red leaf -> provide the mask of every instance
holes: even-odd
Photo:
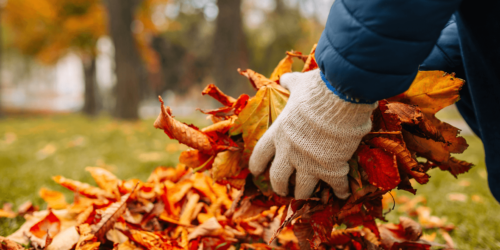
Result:
[[[395,155],[384,150],[379,148],[371,148],[366,145],[360,145],[357,153],[358,157],[358,162],[360,166],[364,169],[368,176],[368,181],[373,185],[378,187],[383,190],[389,190],[394,188],[400,183],[400,179],[399,172],[397,166],[397,161]]]

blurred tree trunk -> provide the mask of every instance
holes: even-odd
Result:
[[[97,96],[96,71],[96,59],[90,57],[83,60],[84,80],[85,84],[84,103],[83,111],[86,115],[93,116],[97,115],[98,111]]]
[[[140,99],[139,78],[140,80],[141,69],[137,67],[139,58],[132,32],[131,27],[133,20],[133,16],[134,8],[138,1],[132,0],[108,0],[107,4],[109,15],[109,31],[115,47],[115,60],[116,86],[115,88],[116,100],[114,116],[123,119],[133,120],[138,118],[138,111]]]
[[[241,10],[240,11],[241,0],[218,0],[218,5],[219,11],[216,22],[216,28],[213,47],[213,75],[215,79],[215,84],[228,94],[235,95],[247,86],[244,84],[247,80],[238,74],[237,68],[247,69],[247,64],[248,54],[245,36],[243,29]]]

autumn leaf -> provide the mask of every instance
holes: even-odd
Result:
[[[254,88],[254,89],[258,90],[262,87],[273,83],[275,82],[258,73],[250,69],[245,70],[243,71],[240,69],[238,69],[238,73],[248,78],[249,79],[251,84]]]
[[[53,210],[49,210],[49,213],[41,220],[32,226],[28,231],[38,238],[42,238],[47,235],[47,232],[52,237],[56,235],[60,231],[61,227],[61,220],[51,211]]]
[[[92,176],[98,186],[102,189],[109,193],[114,194],[118,199],[120,195],[118,188],[118,187],[121,183],[121,182],[117,177],[107,170],[102,168],[96,167],[86,167],[85,170],[89,172]]]
[[[287,90],[275,83],[271,83],[268,85],[264,86],[258,90],[256,96],[250,99],[246,107],[242,111],[235,122],[234,126],[230,129],[229,134],[233,136],[238,134],[242,134],[244,143],[243,159],[247,162],[258,140],[275,120],[284,108],[288,100],[289,94]]]
[[[102,241],[106,233],[112,228],[114,224],[121,215],[125,212],[127,202],[129,199],[132,192],[121,197],[120,201],[112,204],[107,208],[101,216],[101,221],[97,224],[91,226],[91,232],[94,236]]]
[[[388,99],[389,102],[400,102],[413,105],[417,105],[425,114],[434,114],[445,107],[455,103],[459,100],[459,91],[462,87],[464,83],[464,80],[455,77],[454,73],[448,74],[442,71],[419,71],[409,89],[403,93]]]
[[[312,49],[311,50],[311,51],[305,62],[302,72],[305,72],[313,70],[318,68],[317,61],[316,63],[315,57],[315,53],[317,45],[318,44],[314,44]]]
[[[408,218],[404,217],[400,217],[400,223],[396,225],[397,224],[383,224],[378,227],[381,233],[382,242],[382,246],[386,249],[394,250],[401,249],[430,249],[431,245],[427,241],[419,239],[422,235],[422,229],[419,224],[412,220]]]
[[[233,178],[239,174],[242,170],[242,169],[246,167],[241,160],[242,154],[242,150],[236,151],[227,151],[219,152],[214,160],[212,171],[212,176],[216,182],[222,180],[226,178]],[[247,176],[240,178],[241,179],[245,179]]]
[[[458,174],[461,174],[469,171],[473,165],[473,164],[463,161],[457,159],[453,157],[450,157],[448,161],[439,165],[439,168],[442,170],[448,171],[453,175],[454,175],[456,178]]]
[[[231,119],[223,121],[211,125],[200,130],[205,133],[215,132],[224,133],[228,132],[231,127],[233,126],[235,119]]]
[[[48,204],[48,207],[55,209],[63,209],[67,207],[68,205],[63,194],[59,192],[46,189],[47,188],[41,188],[39,192],[39,194],[44,201]]]
[[[293,60],[291,56],[290,55],[286,55],[284,59],[282,59],[272,73],[269,79],[269,80],[277,82],[279,82],[280,77],[284,74],[287,73],[292,72],[292,68]]]
[[[427,183],[430,177],[425,173],[417,172],[418,164],[416,160],[412,158],[411,153],[401,144],[395,141],[386,138],[376,137],[369,141],[370,146],[381,148],[395,155],[396,155],[397,161],[403,168],[408,174],[415,178],[415,180],[421,184]]]
[[[376,148],[371,149],[365,145],[360,145],[357,152],[358,160],[360,166],[364,169],[368,176],[368,180],[371,184],[380,188],[383,190],[389,190],[395,188],[400,183],[400,179],[399,172],[397,167],[397,163],[396,156],[383,150],[384,149]]]
[[[25,248],[21,245],[11,240],[4,237],[0,236],[0,250],[24,250]]]
[[[441,133],[432,123],[421,111],[417,106],[400,103],[396,102],[391,103],[387,104],[387,109],[386,113],[398,115],[397,116],[405,129],[413,134],[427,139],[431,139],[438,142],[445,142],[445,141]]]
[[[181,143],[191,147],[197,149],[206,154],[212,155],[214,151],[212,144],[209,137],[203,133],[193,126],[189,126],[176,120],[172,117],[171,112],[169,107],[165,107],[163,101],[161,97],[159,97],[161,104],[161,112],[154,124],[155,128],[163,129],[166,134],[172,139],[177,139]]]
[[[111,194],[103,190],[96,187],[94,187],[86,183],[82,183],[78,181],[64,178],[66,177],[58,176],[54,176],[52,179],[57,183],[68,189],[72,191],[77,192],[87,197],[92,198],[103,198],[114,199],[114,195]]]
[[[225,106],[230,107],[236,102],[236,99],[233,98],[225,94],[218,88],[213,84],[208,84],[202,92],[202,95],[207,95],[207,94],[215,99]]]
[[[196,109],[205,114],[206,114],[223,117],[231,116],[235,114],[234,112],[234,108],[230,106],[229,107],[225,106],[226,107],[223,107],[215,109]]]
[[[181,153],[179,157],[179,162],[187,166],[188,168],[200,170],[203,169],[210,169],[212,166],[213,161],[215,157],[212,155],[208,155],[203,153],[198,150],[189,150],[181,152]]]

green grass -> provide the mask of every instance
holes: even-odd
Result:
[[[153,120],[138,121],[133,123],[113,120],[107,117],[100,117],[96,119],[90,119],[77,115],[26,118],[22,117],[0,120],[0,205],[6,202],[12,202],[15,208],[24,202],[29,200],[43,209],[45,205],[38,195],[38,190],[43,187],[64,192],[71,203],[71,193],[53,182],[51,176],[60,175],[85,182],[94,183],[90,175],[83,169],[87,166],[104,166],[122,179],[137,178],[145,180],[156,166],[175,166],[180,152],[186,148],[171,140],[162,131],[152,128]],[[472,136],[466,136],[470,147],[464,154],[455,156],[460,159],[470,161],[476,165],[470,172],[459,176],[458,180],[448,173],[436,169],[430,171],[431,179],[427,185],[415,185],[418,195],[423,195],[427,200],[427,206],[432,208],[432,215],[446,217],[448,222],[453,224],[457,227],[451,234],[457,249],[500,249],[500,206],[491,195],[487,186],[483,147],[479,139]],[[9,235],[23,223],[23,218],[8,219],[0,218],[0,236]],[[446,197],[450,193],[463,193],[469,198],[465,202],[451,201]],[[397,209],[387,215],[389,221],[396,222],[401,214]],[[397,191],[397,196],[407,195],[410,193]],[[443,242],[440,238],[436,240]]]

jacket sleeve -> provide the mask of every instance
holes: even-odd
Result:
[[[384,99],[401,93],[408,89],[418,71],[418,67],[431,52],[438,39],[443,28],[459,5],[461,0],[342,0],[336,0],[332,6],[326,25],[318,44],[315,55],[319,66],[327,81],[328,86],[351,99],[376,100]]]
[[[449,73],[455,72],[459,78],[465,78],[461,53],[460,48],[457,26],[454,15],[452,17],[445,27],[441,32],[441,34],[436,44],[429,55],[420,66],[419,70],[441,70]]]

